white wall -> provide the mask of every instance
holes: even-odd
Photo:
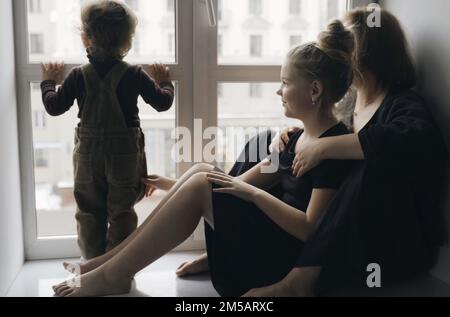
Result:
[[[4,296],[20,269],[24,261],[21,200],[18,140],[15,81],[14,51],[12,9],[12,0],[1,0],[0,5],[0,60],[2,64],[0,74],[0,296]]]
[[[450,0],[435,0],[431,1],[417,0],[385,0],[380,3],[399,18],[405,30],[418,66],[420,84],[419,89],[429,102],[446,140],[448,149],[450,149],[450,54],[450,41],[448,41],[448,33],[450,29],[450,21],[447,15],[450,10]],[[433,272],[435,276],[450,284],[450,248],[448,245],[442,249],[440,262]],[[450,195],[447,195],[446,200],[447,221],[450,228]],[[446,193],[450,193],[450,186],[446,187]]]

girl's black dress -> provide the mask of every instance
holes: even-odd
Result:
[[[214,223],[215,231],[205,222],[205,229],[209,264],[213,285],[221,296],[241,296],[250,289],[270,285],[280,281],[293,269],[303,247],[303,242],[287,233],[270,219],[255,205],[230,195],[213,193]],[[347,175],[352,162],[332,160],[326,161],[302,177],[297,179],[293,176],[291,167],[295,154],[295,146],[303,131],[299,131],[291,137],[284,152],[280,154],[280,168],[282,172],[281,183],[270,192],[288,204],[306,213],[313,188],[338,189]],[[327,130],[321,137],[327,137],[348,134],[348,129],[341,123]],[[231,174],[238,174],[247,170],[250,166],[238,163]],[[247,150],[252,147],[248,145]]]

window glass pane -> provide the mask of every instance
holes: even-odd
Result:
[[[175,8],[175,0],[166,0],[167,2],[167,10],[169,11],[173,11]]]
[[[30,34],[30,52],[33,54],[43,54],[44,52],[44,35],[42,34]]]
[[[249,15],[256,16],[260,16],[262,13],[262,8],[263,10],[262,4],[262,0],[249,0]]]
[[[139,0],[125,0],[125,3],[136,12],[139,10]]]
[[[41,0],[28,0],[28,12],[31,13],[40,13],[42,10],[41,4]]]
[[[299,126],[299,120],[288,119],[284,115],[284,110],[282,106],[281,99],[276,93],[280,86],[280,83],[220,83],[218,87],[219,94],[218,101],[218,112],[219,116],[218,120],[220,129],[218,145],[219,151],[219,167],[229,172],[238,156],[244,148],[246,142],[257,133],[267,129],[271,129],[277,131],[281,128],[294,125]]]
[[[289,39],[290,46],[293,47],[302,43],[302,37],[298,35],[291,35]]]
[[[70,111],[59,117],[51,117],[47,115],[42,104],[39,83],[30,84],[32,106],[34,161],[34,170],[38,237],[76,235],[76,224],[75,217],[76,207],[73,192],[73,172],[72,157],[74,145],[74,129],[78,123],[78,107],[76,102]],[[176,165],[171,155],[171,150],[175,142],[170,136],[175,126],[175,110],[176,100],[170,112],[158,113],[140,98],[139,103],[141,126],[146,138],[146,153],[148,170],[149,174],[157,174],[176,178]],[[140,223],[149,215],[163,196],[163,192],[156,192],[149,198],[145,198],[135,207]]]
[[[265,65],[269,64],[280,65],[285,55],[291,46],[303,42],[315,40],[318,34],[330,19],[342,16],[346,9],[347,0],[313,0],[309,1],[295,0],[219,0],[218,7],[218,35],[220,39],[218,43],[218,64],[254,64]]]
[[[83,0],[28,0],[28,9],[29,47],[29,62],[34,63],[53,60],[62,60],[67,63],[79,64],[86,62],[86,53],[81,41],[80,32],[80,10],[84,3],[89,3],[89,1]],[[135,10],[139,21],[134,42],[135,47],[131,50],[125,60],[131,63],[151,63],[155,61],[170,63],[176,63],[175,36],[175,2],[166,0],[118,0],[125,2]]]
[[[302,1],[303,0],[289,0],[289,13],[292,15],[299,15],[301,11]]]

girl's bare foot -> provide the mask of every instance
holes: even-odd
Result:
[[[205,253],[198,258],[193,261],[189,262],[185,262],[181,264],[178,268],[175,274],[179,277],[185,277],[191,275],[195,275],[210,271],[209,270],[207,254]]]
[[[103,267],[101,267],[85,274],[75,277],[75,278],[53,286],[53,289],[58,296],[65,297],[89,297],[124,294],[130,292],[132,283],[132,280],[126,278],[122,279],[117,276],[110,276]]]
[[[95,269],[103,264],[103,261],[96,260],[100,258],[96,258],[91,260],[85,261],[63,262],[64,269],[71,273],[77,275],[81,275],[89,272]]]

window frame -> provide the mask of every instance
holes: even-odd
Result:
[[[175,0],[176,29],[175,34],[176,44],[176,64],[169,65],[173,80],[178,82],[178,106],[176,110],[176,127],[185,127],[193,132],[195,119],[202,119],[203,129],[218,126],[218,83],[262,83],[279,82],[281,66],[277,65],[223,65],[218,63],[217,41],[218,37],[218,25],[211,27],[205,0]],[[29,44],[27,26],[28,20],[27,0],[13,0],[14,16],[17,84],[20,154],[22,202],[24,225],[25,251],[26,259],[30,260],[75,257],[80,255],[75,236],[48,238],[37,238],[37,227],[34,178],[33,137],[30,83],[41,81],[40,65],[28,61]],[[192,237],[176,250],[199,250],[205,248],[203,229],[203,221]],[[192,132],[192,154],[197,147],[206,145],[211,140],[205,140]],[[183,162],[177,164],[177,172],[179,176],[199,161]],[[359,6],[363,1],[347,0],[347,8],[352,8],[355,1]],[[65,69],[66,76],[76,64],[66,64]],[[213,5],[216,13],[218,8],[218,0],[213,0]]]
[[[17,86],[19,137],[21,176],[22,208],[24,227],[25,255],[27,260],[78,257],[79,253],[76,236],[48,237],[38,237],[35,194],[35,180],[33,138],[33,114],[31,107],[30,83],[41,81],[41,74],[40,65],[29,61],[29,54],[28,11],[27,0],[13,0]],[[192,80],[193,28],[193,0],[177,1],[175,5],[176,29],[176,64],[168,64],[173,80],[178,82],[178,99],[182,106],[176,108],[176,125],[193,129],[193,85]],[[200,239],[198,230],[195,235],[175,250],[195,250],[205,248],[204,240]],[[184,162],[177,164],[177,174],[181,175],[191,167],[192,163]],[[78,66],[77,64],[65,64],[65,76],[69,73],[72,68]]]

